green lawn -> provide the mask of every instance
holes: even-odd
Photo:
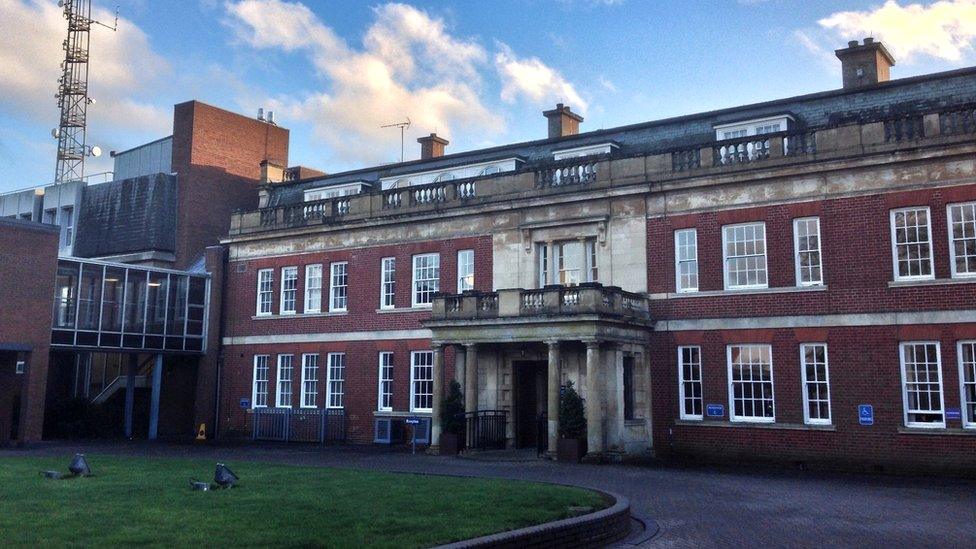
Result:
[[[443,477],[290,466],[249,462],[227,463],[241,478],[239,488],[206,492],[192,492],[187,479],[212,480],[214,462],[201,460],[124,458],[92,455],[88,457],[96,477],[48,481],[40,476],[41,470],[56,469],[66,472],[70,458],[0,458],[0,546],[150,545],[251,546],[376,546],[417,547],[449,542],[564,518],[570,505],[605,507],[601,496],[581,489],[512,481]]]

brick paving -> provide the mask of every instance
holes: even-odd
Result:
[[[163,445],[159,444],[87,442],[83,443],[45,443],[28,450],[0,450],[0,456],[23,455],[70,455],[76,451],[152,457],[157,456],[207,458],[229,461],[240,460],[406,472],[506,478],[565,483],[617,492],[630,498],[634,514],[657,522],[661,532],[644,545],[651,547],[741,546],[748,543],[776,546],[873,546],[976,547],[976,481],[938,478],[902,477],[740,469],[567,465],[541,461],[527,462],[481,461],[378,451],[361,447],[323,448],[312,446],[240,446],[230,447]]]

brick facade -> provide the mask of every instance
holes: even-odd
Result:
[[[172,170],[179,174],[176,268],[184,268],[198,258],[206,247],[216,244],[227,233],[231,214],[236,210],[253,207],[257,200],[257,188],[261,177],[260,164],[264,159],[286,166],[288,157],[289,130],[195,101],[177,104],[174,109]]]
[[[59,236],[57,227],[4,219],[0,219],[0,295],[0,300],[4,313],[0,315],[0,387],[5,388],[0,393],[0,446],[10,441],[15,403],[20,402],[19,415],[18,441],[22,443],[40,441],[43,426],[52,314]],[[17,360],[26,360],[26,371],[22,374],[15,374]]]

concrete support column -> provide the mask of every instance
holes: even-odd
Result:
[[[441,420],[442,404],[444,392],[444,370],[443,366],[444,358],[444,345],[436,341],[432,347],[433,351],[432,374],[433,378],[432,411],[431,418],[430,451],[436,451],[439,447],[439,443],[442,427]]]
[[[153,374],[152,383],[150,409],[150,419],[148,436],[149,440],[156,440],[158,430],[159,408],[163,366],[163,355],[157,354],[154,358]]]
[[[129,354],[129,362],[127,366],[125,402],[124,429],[124,434],[127,439],[132,439],[132,429],[135,390],[135,376],[138,366],[138,354]]]
[[[550,340],[546,342],[548,346],[548,369],[547,392],[548,453],[551,457],[555,457],[557,452],[559,420],[559,406],[561,371],[560,364],[560,345],[558,340]]]
[[[465,344],[466,350],[464,397],[465,412],[473,412],[478,410],[478,383],[477,360],[477,344]]]
[[[602,405],[603,375],[600,366],[601,353],[600,348],[600,342],[596,340],[584,341],[586,348],[586,382],[587,386],[586,407],[587,431],[588,454],[601,454],[604,450],[604,442]]]

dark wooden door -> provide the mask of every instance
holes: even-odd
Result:
[[[540,369],[546,367],[546,362],[530,361],[515,361],[513,365],[515,386],[514,396],[516,440],[516,448],[534,447],[537,442],[537,418],[539,403],[537,386]]]

